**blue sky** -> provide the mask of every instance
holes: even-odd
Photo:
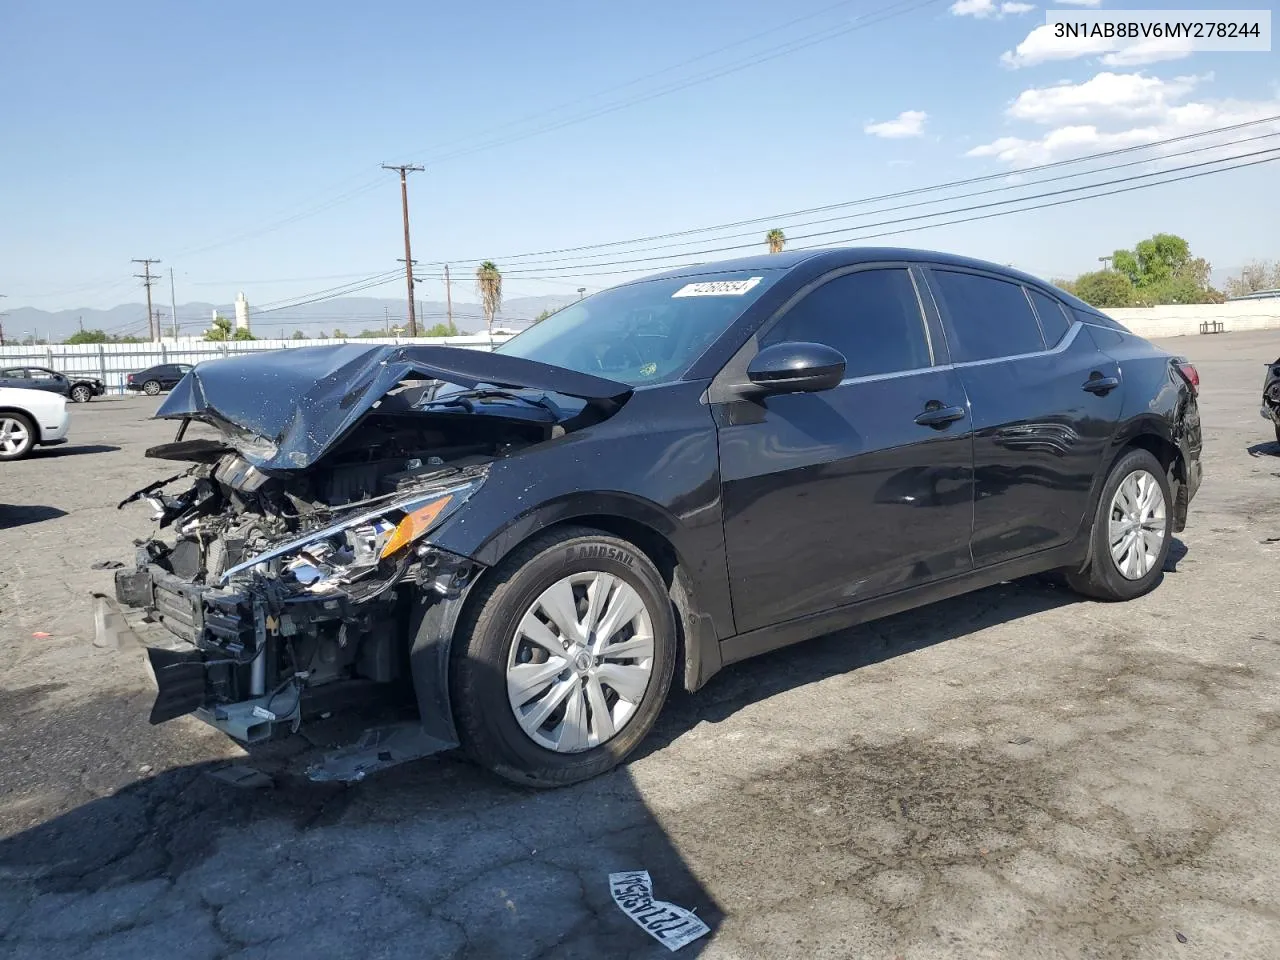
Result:
[[[586,264],[655,255],[629,249],[561,255],[561,263],[525,265],[511,255],[625,239],[745,219],[974,176],[1280,113],[1280,74],[1274,54],[1203,53],[1136,63],[1093,55],[1044,61],[1032,31],[1044,22],[1044,6],[993,0],[941,0],[855,29],[892,1],[651,0],[643,4],[492,0],[487,5],[300,2],[165,3],[8,0],[0,9],[4,148],[0,155],[0,284],[4,306],[103,307],[139,299],[130,258],[157,257],[178,273],[178,300],[229,301],[242,288],[254,304],[279,301],[393,269],[402,250],[398,182],[379,162],[427,163],[410,181],[414,253],[428,279],[418,296],[443,300],[436,261],[454,262],[455,297],[471,297],[473,258],[493,257],[508,270],[507,295],[564,293],[635,277]],[[885,242],[961,251],[1053,276],[1092,268],[1098,256],[1160,230],[1179,232],[1219,268],[1279,256],[1280,164],[1035,213],[903,234]],[[581,122],[556,123],[819,36],[806,48]],[[1125,1],[1125,9],[1181,5]],[[708,53],[695,63],[639,79]],[[370,293],[397,296],[394,283]],[[715,247],[715,234],[691,238]]]

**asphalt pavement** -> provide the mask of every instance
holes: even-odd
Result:
[[[610,871],[649,870],[658,898],[697,911],[713,931],[677,954],[710,958],[1242,958],[1280,955],[1280,806],[1275,802],[1280,751],[1280,447],[1257,411],[1265,363],[1280,356],[1280,332],[1189,337],[1166,341],[1201,370],[1206,477],[1159,589],[1125,606],[1087,602],[1038,581],[1006,584],[729,667],[696,696],[675,695],[639,756],[614,773],[578,787],[539,793],[499,783],[449,754],[397,768],[355,786],[307,783],[296,771],[314,745],[292,740],[253,758],[193,719],[149,727],[150,686],[138,658],[93,647],[92,591],[110,592],[111,574],[94,563],[125,559],[149,527],[145,507],[115,508],[134,489],[177,470],[141,455],[174,428],[148,419],[158,400],[137,398],[74,407],[70,444],[0,468],[0,957],[119,958],[638,958],[670,955],[613,905],[606,880]],[[258,786],[234,786],[216,776],[239,763],[264,771]]]

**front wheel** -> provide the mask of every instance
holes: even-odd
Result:
[[[82,385],[78,385],[72,388],[70,396],[72,400],[77,403],[86,403],[90,401],[93,395],[92,391],[88,386]]]
[[[35,444],[36,430],[32,421],[23,414],[15,412],[0,413],[0,460],[17,460],[29,455]]]
[[[514,782],[543,787],[566,785],[604,773],[623,760],[650,731],[666,698],[676,660],[676,626],[666,586],[650,559],[629,542],[582,527],[549,532],[520,548],[489,573],[470,600],[455,634],[451,672],[451,698],[461,741],[473,760]]]
[[[154,380],[150,380],[143,384],[143,392],[150,396],[157,396],[161,391],[161,387],[160,383]]]
[[[1152,453],[1136,448],[1123,455],[1113,467],[1101,492],[1091,538],[1088,565],[1085,570],[1068,572],[1066,578],[1070,587],[1085,596],[1108,601],[1125,601],[1147,594],[1159,583],[1171,543],[1173,499],[1167,473]]]

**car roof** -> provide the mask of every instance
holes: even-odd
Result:
[[[871,262],[926,262],[939,265],[991,271],[1021,282],[1051,289],[1071,306],[1092,314],[1101,315],[1097,309],[1055,286],[1049,281],[1007,265],[960,255],[924,249],[874,246],[852,246],[806,250],[785,251],[776,254],[762,253],[744,257],[685,266],[645,277],[630,283],[662,279],[675,279],[720,273],[750,271],[788,271],[802,264],[815,262],[822,269],[831,269]]]

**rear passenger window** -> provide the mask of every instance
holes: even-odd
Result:
[[[931,366],[929,346],[914,285],[906,269],[875,269],[851,273],[832,280],[815,289],[789,310],[762,339],[761,347],[792,340],[823,343],[840,351],[847,360],[846,377],[851,378],[919,369]]]
[[[1045,347],[1038,324],[1022,287],[1017,284],[978,275],[934,269],[932,275],[950,317],[951,325],[949,343],[954,362],[969,362],[1043,351]]]
[[[1070,325],[1064,310],[1057,301],[1038,291],[1028,288],[1028,292],[1034,305],[1039,320],[1046,345],[1051,348],[1058,344],[1067,331]]]

